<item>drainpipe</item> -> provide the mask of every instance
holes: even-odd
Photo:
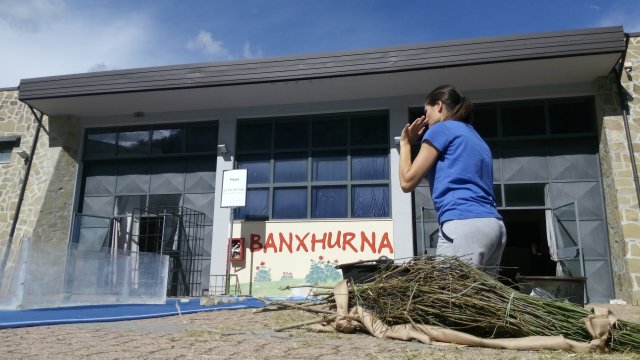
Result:
[[[618,88],[619,99],[622,110],[623,122],[627,144],[629,151],[630,160],[632,169],[632,175],[636,192],[636,198],[638,202],[638,206],[640,207],[640,181],[639,179],[632,139],[629,127],[628,112],[629,110],[627,92],[623,85],[622,86],[621,77],[622,72],[621,70],[624,65],[627,50],[625,52],[621,58],[617,66],[612,69],[616,77],[616,81]],[[625,33],[625,50],[628,49],[629,38],[629,34]]]
[[[19,217],[29,177],[35,153],[40,131],[42,127],[42,120],[45,113],[42,113],[38,116],[32,106],[28,106],[32,113],[38,124],[35,133],[25,171],[24,179],[21,185],[18,201],[17,202],[7,243],[0,268],[0,273],[4,273],[5,268],[7,264],[8,259]],[[2,281],[0,277],[0,286]]]

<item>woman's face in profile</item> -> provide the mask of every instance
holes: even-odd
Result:
[[[438,101],[435,105],[431,105],[425,104],[424,111],[425,109],[425,114],[428,125],[429,126],[431,126],[443,120],[442,111],[442,103]]]

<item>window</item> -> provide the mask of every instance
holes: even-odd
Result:
[[[247,190],[245,207],[241,207],[236,210],[236,218],[251,220],[264,220],[268,219],[268,207],[269,189],[259,188],[249,188]]]
[[[202,124],[195,124],[187,126],[186,145],[186,152],[191,153],[212,153],[216,152],[217,148],[218,131],[217,124],[204,123]],[[217,139],[213,141],[212,139]]]
[[[163,129],[156,129],[152,130],[151,151],[152,154],[170,154],[182,152],[183,146],[183,138],[184,136],[182,128],[165,128]]]
[[[215,154],[217,150],[218,127],[217,123],[206,122],[202,123],[192,123],[188,124],[143,126],[102,129],[87,129],[84,151],[84,159],[91,160],[122,158],[136,158],[163,157],[168,155],[203,154]]]
[[[498,124],[497,107],[494,105],[479,105],[474,108],[473,115],[473,120],[472,124],[479,134],[484,138],[493,138],[498,136]]]
[[[473,105],[472,125],[483,138],[490,142],[508,140],[514,138],[557,138],[566,136],[581,137],[592,136],[596,134],[597,130],[594,101],[592,97],[574,97],[569,98],[505,102],[501,103],[478,103]],[[420,107],[408,108],[409,112],[408,122],[412,122],[415,118],[424,115],[424,109]]]
[[[0,163],[9,163],[11,159],[11,156],[13,148],[13,144],[11,144],[7,142],[0,142]]]
[[[595,111],[593,103],[589,98],[572,99],[555,101],[549,103],[549,112],[550,130],[552,134],[587,133],[592,133],[596,131],[596,123],[594,117]]]
[[[305,218],[307,211],[307,205],[306,188],[287,187],[283,188],[278,188],[274,189],[273,198],[273,219],[280,219]]]
[[[546,131],[545,126],[545,110],[542,103],[516,103],[505,105],[501,108],[502,114],[502,124],[503,136],[521,136],[544,135]]]
[[[20,142],[21,136],[0,136],[0,164],[7,163],[11,162],[11,155],[14,147],[20,146]]]
[[[237,159],[236,168],[248,170],[247,206],[236,209],[236,218],[249,220],[327,218],[355,218],[388,217],[390,212],[389,199],[389,133],[388,114],[385,110],[353,113],[312,115],[265,119],[255,119],[239,121],[237,131]]]
[[[518,184],[504,184],[505,205],[509,207],[536,206],[546,206],[546,190],[548,186],[546,183],[520,183]]]
[[[306,152],[286,152],[284,153],[276,153],[274,157],[274,182],[279,183],[308,182],[308,157]]]
[[[113,132],[103,132],[100,130],[87,133],[85,145],[85,157],[111,157],[115,156],[116,152],[116,139],[117,133]]]
[[[207,122],[149,125],[86,129],[83,158],[83,174],[78,211],[86,215],[108,217],[130,216],[135,209],[183,206],[205,214],[204,230],[205,238],[211,238],[213,231],[213,220],[218,134],[218,123],[211,121]],[[141,246],[155,246],[149,243]]]
[[[133,155],[143,155],[149,153],[149,147],[150,143],[149,138],[149,131],[129,131],[119,133],[118,139],[117,154],[122,156]]]

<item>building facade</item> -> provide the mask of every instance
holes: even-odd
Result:
[[[604,302],[614,298],[636,303],[640,300],[640,230],[636,165],[640,140],[639,79],[634,73],[640,62],[639,37],[614,27],[447,42],[330,54],[79,74],[23,80],[18,89],[5,89],[0,100],[0,183],[0,245],[14,252],[21,238],[32,237],[35,259],[49,270],[41,275],[49,283],[64,287],[65,255],[70,243],[87,248],[126,248],[139,251],[158,251],[168,230],[167,209],[198,214],[185,226],[189,248],[201,249],[188,256],[198,264],[190,273],[198,273],[190,288],[217,292],[231,273],[243,293],[284,296],[279,287],[304,283],[329,283],[341,277],[333,265],[384,256],[400,260],[433,251],[437,222],[426,182],[410,195],[401,192],[397,178],[398,156],[395,140],[405,123],[420,114],[425,92],[442,83],[452,83],[474,102],[475,127],[491,147],[494,158],[494,192],[509,232],[509,242],[503,258],[504,274],[585,276],[589,302]],[[247,169],[247,201],[245,207],[221,207],[224,173],[236,169]],[[551,259],[532,256],[534,247],[562,262],[560,270]],[[183,266],[184,255],[178,256],[172,269]],[[44,114],[39,137],[36,116]],[[37,285],[24,291],[39,294]],[[18,222],[12,224],[20,202]],[[26,188],[20,191],[27,172]]]

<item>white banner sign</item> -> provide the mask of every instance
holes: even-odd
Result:
[[[245,206],[246,202],[247,169],[237,169],[235,170],[225,170],[223,173],[223,177],[221,199],[221,207],[238,207]]]

